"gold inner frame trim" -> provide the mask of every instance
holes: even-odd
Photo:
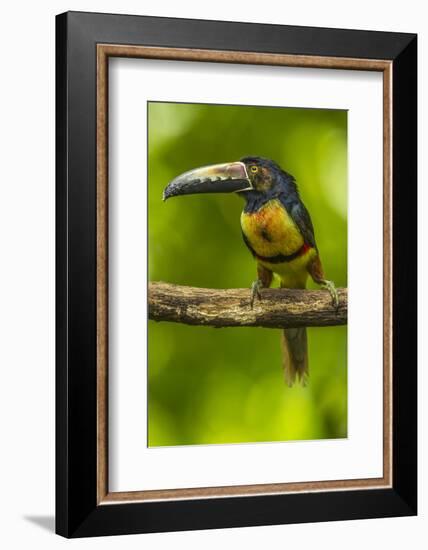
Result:
[[[393,410],[392,395],[392,62],[383,60],[260,53],[195,49],[97,44],[97,254],[97,504],[106,505],[111,503],[214,498],[290,493],[384,488],[392,486],[392,414]],[[383,476],[379,478],[264,484],[161,490],[147,490],[123,492],[109,492],[108,483],[108,61],[109,57],[125,57],[170,60],[247,64],[374,71],[383,73],[383,299]]]

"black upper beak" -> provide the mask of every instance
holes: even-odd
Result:
[[[188,194],[209,193],[223,193],[244,191],[252,189],[251,181],[248,176],[245,164],[242,161],[222,164],[212,165],[199,168],[186,172],[177,177],[168,184],[163,193],[163,199],[165,200],[173,196]]]

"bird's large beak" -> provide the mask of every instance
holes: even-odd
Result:
[[[207,166],[188,171],[175,178],[168,184],[163,193],[163,199],[165,200],[173,196],[189,194],[210,193],[224,193],[246,191],[252,189],[251,181],[248,176],[245,164],[241,161]]]

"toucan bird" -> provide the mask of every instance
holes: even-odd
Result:
[[[207,166],[188,171],[172,180],[165,189],[163,195],[164,200],[177,195],[204,193],[221,193],[234,192],[244,198],[245,202],[240,221],[244,241],[256,261],[258,278],[252,285],[251,308],[256,297],[261,298],[260,289],[271,285],[274,273],[278,276],[282,288],[305,288],[308,275],[317,283],[328,289],[332,297],[334,307],[338,308],[338,296],[334,283],[325,278],[315,238],[313,225],[308,211],[301,200],[294,177],[285,171],[274,161],[262,157],[250,156],[235,162]],[[308,375],[308,357],[306,328],[290,328],[283,330],[282,339],[284,376],[288,385],[293,385],[297,378],[302,384],[306,384]]]

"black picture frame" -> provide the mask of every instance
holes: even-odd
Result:
[[[415,515],[417,511],[417,233],[417,172],[417,35],[410,34],[165,18],[69,12],[56,17],[56,372],[56,533],[66,537],[75,537],[355,519]],[[96,48],[99,43],[269,53],[392,61],[392,257],[393,275],[392,326],[393,478],[391,488],[327,491],[237,497],[98,504],[97,499],[97,381],[96,248],[97,228],[96,221],[97,121],[96,88],[97,68]]]

